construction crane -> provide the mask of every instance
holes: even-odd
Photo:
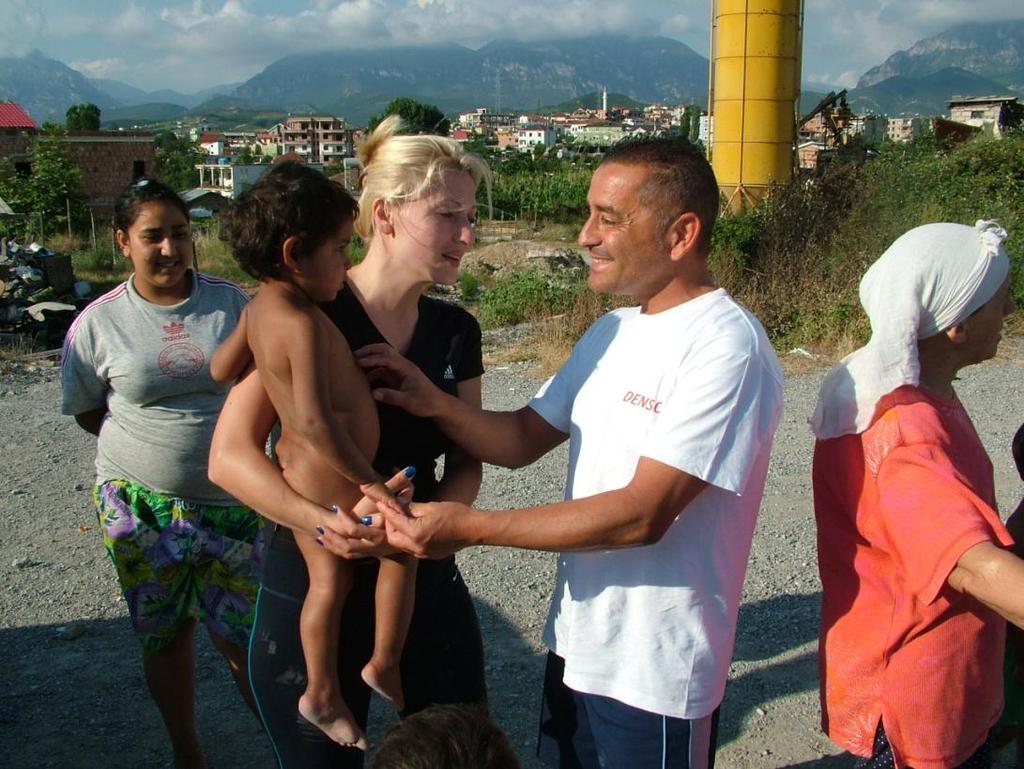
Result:
[[[833,147],[839,147],[845,145],[848,137],[846,130],[853,115],[846,101],[847,91],[844,89],[837,92],[833,91],[824,97],[814,108],[797,122],[797,133],[816,116],[821,115],[826,134],[826,146]]]

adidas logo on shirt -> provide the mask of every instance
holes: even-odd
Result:
[[[443,374],[443,380],[454,380],[455,378],[454,372],[450,363],[446,368]]]

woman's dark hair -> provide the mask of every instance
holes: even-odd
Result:
[[[354,220],[358,210],[358,204],[343,187],[316,170],[296,161],[283,161],[273,165],[255,184],[240,195],[221,218],[220,236],[230,247],[239,266],[256,279],[281,277],[283,243],[290,237],[298,237],[300,254],[311,254],[347,222]]]
[[[165,184],[149,177],[141,177],[130,184],[123,190],[115,203],[114,210],[113,225],[116,230],[128,231],[138,216],[140,208],[145,204],[153,202],[160,202],[169,204],[178,209],[188,221],[189,213],[187,205],[175,191]]]

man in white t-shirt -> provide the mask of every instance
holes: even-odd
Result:
[[[590,257],[589,285],[598,292],[631,296],[639,306],[607,313],[586,332],[563,367],[525,407],[513,412],[486,412],[441,393],[390,350],[377,345],[357,353],[367,367],[389,367],[398,384],[375,392],[379,399],[435,419],[446,433],[481,460],[509,467],[525,466],[568,438],[570,449],[566,501],[527,509],[482,512],[453,502],[412,505],[412,517],[387,516],[389,542],[418,555],[436,557],[469,545],[484,544],[559,551],[557,581],[544,638],[549,648],[539,753],[553,766],[705,768],[713,760],[717,717],[732,652],[740,594],[782,400],[782,379],[776,356],[759,322],[713,282],[706,259],[720,198],[713,172],[703,156],[684,141],[658,138],[615,146],[593,175],[588,196],[590,214],[578,238]]]

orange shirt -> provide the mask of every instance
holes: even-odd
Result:
[[[1006,546],[1012,542],[996,511],[992,466],[962,405],[908,385],[884,397],[876,411],[876,420],[865,432],[815,443],[813,478],[819,569],[823,588],[820,654],[823,727],[830,738],[856,755],[870,757],[878,720],[882,719],[898,768],[943,769],[961,764],[981,745],[1002,710],[1002,667],[1005,621],[974,599],[950,588],[946,580],[964,551],[985,540]]]

